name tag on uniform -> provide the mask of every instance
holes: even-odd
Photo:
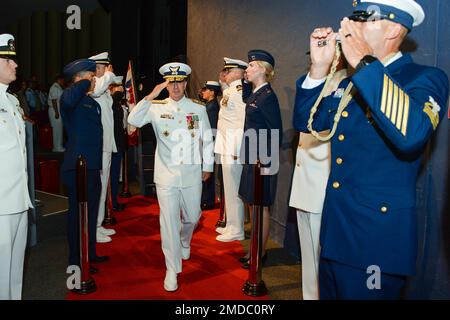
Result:
[[[92,108],[92,105],[87,104],[83,104],[83,107],[90,108]]]
[[[162,114],[160,117],[160,118],[165,119],[173,120],[174,118],[174,116],[170,114]]]
[[[250,103],[249,106],[254,108],[258,108],[258,106],[254,103]]]
[[[6,113],[9,112],[5,109],[1,108],[0,111],[0,113]]]
[[[335,92],[333,97],[336,98],[342,98],[345,91],[345,89],[343,88],[338,88]]]

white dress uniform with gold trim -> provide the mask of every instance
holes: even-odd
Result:
[[[174,285],[169,288],[165,286],[166,290],[171,291],[176,290],[176,274],[182,272],[182,259],[189,259],[192,235],[201,215],[202,172],[213,172],[214,161],[213,150],[213,136],[207,114],[204,106],[184,97],[177,101],[170,98],[157,101],[141,100],[131,112],[128,118],[129,124],[139,128],[149,123],[153,126],[157,140],[154,176],[160,209],[160,222],[162,247],[168,272],[174,275]],[[173,65],[187,65],[175,63]],[[160,71],[163,75],[165,69]],[[178,71],[184,71],[183,67]],[[185,72],[184,78],[188,77]]]
[[[19,105],[19,101],[12,95],[7,92],[8,84],[0,83],[0,205],[0,300],[21,299],[24,257],[27,237],[27,210],[32,207],[28,189],[27,157],[25,124],[23,118],[23,112]],[[14,46],[14,37],[8,34],[1,34],[0,39],[0,72],[2,76],[12,70],[11,64],[15,64],[14,59],[16,54]]]
[[[242,99],[242,81],[239,79],[230,83],[228,88],[224,90],[223,97],[220,102],[220,107],[214,153],[220,154],[221,159],[224,189],[226,217],[226,228],[220,230],[221,235],[217,236],[217,240],[225,242],[244,239],[244,204],[242,200],[239,196],[239,187],[243,168],[239,158],[244,130],[246,106]],[[249,65],[245,62],[237,59],[224,58],[224,69],[229,69],[238,68],[245,69]]]
[[[106,71],[102,77],[95,77],[95,86],[94,91],[90,96],[101,106],[101,116],[103,131],[103,146],[102,163],[101,180],[102,186],[100,198],[97,225],[98,230],[97,235],[97,242],[109,242],[112,240],[108,236],[115,234],[114,229],[106,229],[102,227],[103,219],[104,221],[106,199],[110,172],[112,152],[117,152],[117,150],[114,138],[114,119],[112,106],[113,104],[113,99],[108,89],[109,85],[113,83],[116,77],[115,74],[109,71]],[[104,52],[88,58],[94,60],[98,64],[109,65],[110,63],[108,52]]]

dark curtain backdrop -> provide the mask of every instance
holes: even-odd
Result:
[[[18,73],[21,78],[28,79],[35,76],[40,83],[49,86],[53,83],[55,75],[62,72],[64,65],[78,58],[85,58],[103,51],[108,51],[111,46],[111,30],[110,15],[99,7],[90,11],[81,7],[81,30],[67,30],[66,25],[66,20],[68,16],[65,12],[43,6],[17,19],[4,29],[15,36],[18,55]]]

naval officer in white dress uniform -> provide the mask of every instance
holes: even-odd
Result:
[[[89,58],[96,62],[96,69],[95,86],[94,91],[90,96],[101,106],[101,118],[103,130],[103,149],[102,160],[101,183],[102,184],[101,191],[97,223],[97,242],[102,243],[112,242],[111,236],[115,234],[115,229],[107,229],[102,226],[105,214],[105,206],[111,165],[112,153],[117,151],[114,135],[114,119],[112,105],[113,107],[113,99],[109,91],[109,85],[113,83],[116,77],[112,69],[108,52],[104,52]]]
[[[16,55],[13,36],[8,34],[0,34],[0,175],[1,179],[0,186],[0,300],[20,300],[22,296],[22,288],[24,257],[26,248],[28,219],[27,212],[32,205],[29,195],[28,186],[26,139],[25,127],[22,110],[19,105],[19,101],[12,95],[7,92],[9,84],[16,79],[16,71],[17,65],[15,61]]]
[[[177,274],[182,271],[182,260],[188,260],[190,256],[190,245],[193,233],[201,215],[201,205],[202,182],[209,178],[214,166],[213,137],[205,107],[198,103],[185,97],[184,93],[187,83],[187,76],[191,73],[191,69],[188,65],[181,63],[168,63],[160,68],[160,72],[167,81],[156,86],[152,92],[137,104],[128,117],[128,123],[136,127],[141,127],[150,122],[153,126],[157,140],[157,145],[155,157],[155,173],[154,177],[160,209],[160,227],[162,246],[167,270],[164,285],[166,291],[177,291]],[[169,92],[169,98],[159,101],[153,100],[166,88]]]
[[[226,220],[226,227],[215,229],[219,234],[217,240],[223,242],[228,242],[245,239],[244,230],[244,204],[238,193],[241,177],[243,167],[239,158],[244,130],[246,105],[242,99],[242,82],[245,70],[249,64],[241,60],[226,58],[225,56],[223,69],[225,72],[224,78],[229,87],[223,91],[223,97],[220,102],[220,108],[217,129],[217,133],[214,152],[219,155],[222,166],[222,172],[225,202]]]

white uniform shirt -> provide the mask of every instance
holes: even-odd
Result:
[[[226,155],[239,156],[242,142],[245,120],[245,109],[246,105],[242,99],[242,91],[241,80],[236,80],[229,85],[231,86],[223,92],[223,97],[220,102],[220,109],[218,118],[217,133],[214,152],[219,154]]]
[[[103,128],[103,152],[117,152],[117,149],[114,137],[114,119],[112,106],[113,104],[113,99],[108,89],[109,85],[114,81],[115,75],[111,71],[106,71],[102,77],[95,77],[95,85],[94,92],[90,95],[97,102],[98,102],[101,108],[101,120]]]
[[[28,189],[27,158],[25,124],[22,115],[23,111],[19,106],[19,101],[12,95],[6,92],[8,86],[0,83],[0,215],[16,214],[27,210],[32,207]]]
[[[52,100],[56,100],[57,102],[57,109],[59,113],[60,111],[60,98],[63,93],[63,90],[60,85],[56,82],[54,82],[49,91],[48,100],[47,102],[50,108],[53,108]]]
[[[128,118],[128,123],[136,127],[141,127],[148,123],[152,123],[157,140],[157,145],[155,157],[154,180],[156,184],[173,187],[189,187],[200,184],[202,180],[202,171],[213,172],[214,161],[213,150],[213,137],[205,107],[184,97],[177,102],[169,98],[164,100],[151,102],[143,98],[133,109]]]

